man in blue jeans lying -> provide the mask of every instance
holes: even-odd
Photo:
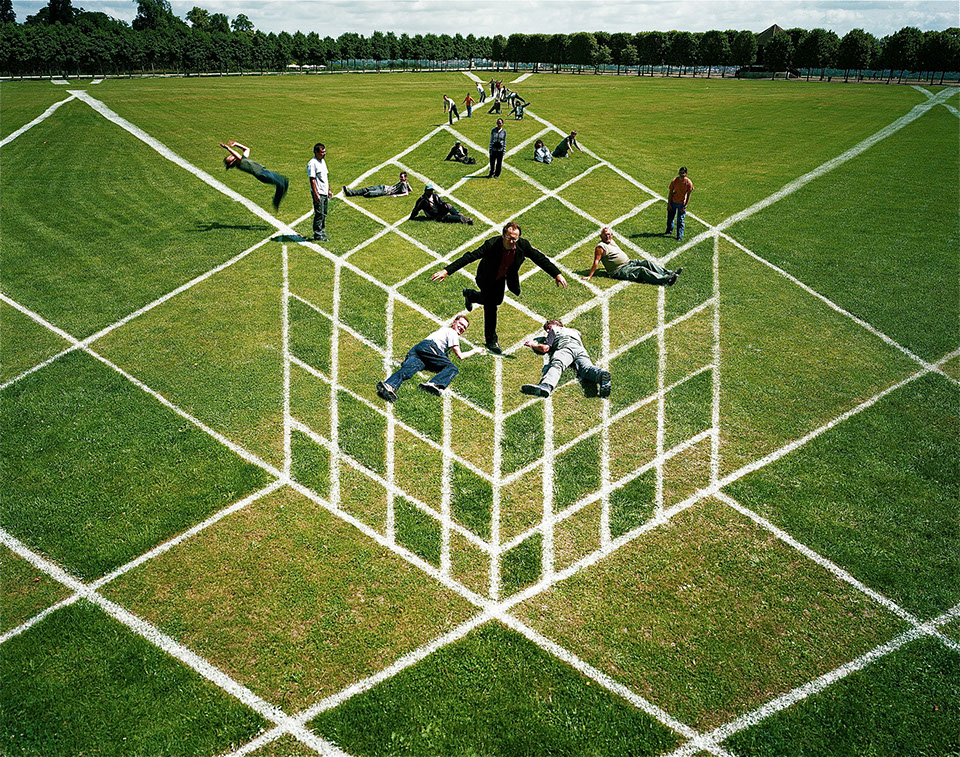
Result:
[[[403,363],[397,371],[384,381],[377,383],[376,390],[379,397],[390,402],[395,402],[400,385],[420,371],[425,369],[437,373],[432,381],[420,383],[419,389],[439,397],[460,371],[447,356],[447,351],[452,351],[457,358],[462,360],[474,354],[486,352],[482,346],[464,352],[460,350],[459,338],[469,326],[469,319],[463,315],[458,315],[449,326],[443,327],[432,333],[408,351]]]

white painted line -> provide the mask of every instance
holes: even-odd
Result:
[[[525,80],[531,76],[532,72],[528,73],[526,73],[522,75],[518,78],[514,79],[511,83],[515,83],[513,84],[519,83]]]
[[[76,98],[72,93],[69,97],[50,106],[39,116],[20,128],[16,130],[0,141],[0,148],[12,141],[22,134],[45,120],[64,104]]]

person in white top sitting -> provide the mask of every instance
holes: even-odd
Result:
[[[486,352],[482,346],[462,352],[460,348],[459,338],[469,326],[469,319],[464,315],[458,315],[450,325],[437,330],[409,350],[399,369],[387,379],[377,384],[376,389],[378,396],[390,402],[396,401],[400,385],[420,371],[426,369],[438,374],[431,381],[420,383],[419,388],[428,393],[440,396],[460,371],[447,356],[447,351],[452,351],[457,358],[462,360],[474,354]]]
[[[589,280],[597,270],[599,263],[603,264],[608,276],[615,279],[664,286],[673,286],[683,269],[680,267],[673,271],[664,268],[654,261],[642,260],[630,260],[613,239],[613,235],[610,227],[604,227],[600,233],[601,240],[595,249],[595,256],[590,272],[584,279]]]

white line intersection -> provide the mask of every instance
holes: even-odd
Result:
[[[928,101],[847,152],[784,187],[781,191],[713,227],[692,239],[662,261],[666,262],[704,239],[714,238],[714,296],[674,321],[664,323],[664,289],[658,290],[658,328],[640,339],[611,352],[608,305],[623,283],[604,290],[589,286],[593,298],[564,316],[565,321],[597,306],[604,313],[601,363],[605,365],[648,337],[658,341],[660,387],[655,394],[613,414],[604,401],[600,425],[554,449],[552,400],[545,402],[545,444],[543,457],[526,468],[504,476],[500,451],[504,420],[534,401],[506,413],[503,408],[502,363],[495,363],[496,389],[492,413],[452,392],[443,397],[443,442],[438,443],[396,419],[390,406],[383,409],[352,391],[351,395],[387,418],[387,471],[384,479],[344,454],[339,442],[338,391],[350,391],[339,383],[338,349],[340,328],[383,355],[384,371],[397,364],[391,313],[397,299],[438,324],[443,321],[397,291],[426,268],[390,288],[348,262],[350,255],[381,236],[394,232],[442,262],[486,236],[482,234],[443,256],[398,229],[403,220],[389,224],[355,203],[348,203],[385,227],[341,258],[299,238],[295,231],[180,158],[82,91],[70,92],[70,97],[0,143],[0,147],[50,115],[65,102],[77,98],[137,136],[158,152],[242,204],[278,229],[284,237],[328,258],[335,267],[333,313],[325,313],[291,289],[287,266],[287,245],[283,244],[284,464],[280,471],[226,439],[90,348],[96,339],[241,259],[269,239],[85,340],[76,339],[0,292],[2,300],[71,343],[71,347],[1,386],[0,391],[76,348],[96,358],[241,456],[267,470],[276,478],[270,485],[104,577],[86,586],[28,549],[6,531],[0,531],[3,543],[76,593],[0,638],[0,644],[44,618],[51,610],[84,597],[276,723],[269,739],[257,738],[258,747],[287,732],[322,754],[339,754],[337,749],[308,731],[304,724],[312,717],[410,666],[494,617],[646,712],[690,741],[675,753],[692,755],[699,749],[725,755],[720,743],[732,734],[822,689],[853,671],[921,636],[932,636],[956,651],[959,645],[937,630],[958,616],[958,606],[936,619],[924,623],[723,494],[722,487],[770,463],[916,379],[933,372],[948,378],[940,366],[960,354],[959,349],[935,362],[926,361],[743,246],[724,232],[734,223],[790,193],[865,150],[940,103],[956,114],[944,101],[953,93],[929,94]],[[584,569],[707,497],[715,497],[751,519],[913,626],[897,639],[781,698],[706,735],[697,733],[509,615],[515,605]],[[398,660],[394,666],[295,716],[286,715],[138,618],[96,593],[97,589],[127,571],[177,545],[225,516],[288,484],[475,604],[481,612],[461,627]],[[720,480],[719,475],[719,309],[721,305],[717,274],[717,245],[721,236],[915,361],[921,369],[808,435]],[[605,448],[609,445],[609,429],[617,420],[653,400],[658,403],[657,456],[619,481],[611,481],[608,467],[601,472],[602,488],[556,514],[550,485],[554,456],[599,433]],[[401,495],[441,522],[445,548],[439,570],[396,542],[390,506],[383,534],[340,510],[339,469],[341,462],[358,469],[387,489],[390,500]],[[394,481],[393,432],[398,425],[442,452],[445,488],[438,511],[398,488]],[[663,449],[664,401],[670,390],[707,369],[713,374],[712,426],[669,450]],[[665,335],[670,327],[712,307],[714,318],[713,361],[671,386],[664,386]],[[349,327],[340,317],[340,278],[344,267],[388,292],[386,350]],[[453,460],[493,484],[491,540],[487,543],[453,521],[450,511],[449,470]],[[544,518],[537,526],[504,544],[500,544],[500,492],[526,470],[543,465]],[[331,373],[327,377],[289,352],[289,299],[293,298],[312,308],[332,322]],[[657,513],[653,520],[613,540],[609,531],[609,494],[652,467],[658,471]],[[710,485],[684,501],[665,507],[662,501],[662,462],[705,438],[712,440]],[[599,549],[560,571],[554,571],[553,526],[598,498],[604,502]],[[460,402],[494,420],[492,475],[455,454],[450,446],[451,403]],[[330,438],[323,437],[290,414],[290,365],[310,371],[330,385]],[[541,580],[501,602],[499,586],[499,556],[537,531],[544,535]],[[329,502],[290,478],[290,433],[299,430],[331,452],[332,474]],[[490,598],[480,597],[450,577],[449,533],[455,531],[491,553]],[[555,191],[547,189],[508,164],[504,165],[543,194],[521,214],[604,164],[652,197],[609,225],[614,225],[663,198],[586,149],[599,162]],[[439,127],[410,147],[357,179],[355,184],[389,164],[407,169],[400,158],[449,127]],[[544,317],[510,299],[505,303],[535,320]],[[566,207],[599,226],[600,222],[558,196]],[[546,124],[544,132],[564,133],[528,111],[528,115]],[[558,260],[582,247],[585,239],[558,255]],[[476,213],[489,227],[499,224]],[[237,754],[253,750],[253,742]],[[513,155],[531,140],[511,150]],[[642,252],[622,236],[621,241]]]

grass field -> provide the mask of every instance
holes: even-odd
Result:
[[[449,127],[440,100],[474,90],[468,74],[434,74],[0,84],[0,233],[2,237],[0,755],[111,755],[960,755],[960,105],[956,89],[783,82],[535,75],[513,85],[532,103],[523,121],[507,120],[508,154],[500,181],[486,181],[487,103]],[[404,385],[394,406],[374,392],[413,344],[461,311],[469,274],[432,284],[430,274],[510,221],[564,270],[567,290],[527,265],[521,294],[500,308],[502,356],[472,356],[441,399]],[[391,183],[406,169],[417,194],[429,182],[477,222],[474,226],[408,222],[414,198],[332,198],[328,244],[313,244],[306,167],[315,141],[325,142],[333,189]],[[570,374],[549,401],[520,395],[542,364],[521,342],[552,316],[580,329],[590,354],[614,376],[610,400],[585,398]],[[610,225],[627,254],[685,268],[677,286],[663,289],[586,275],[601,225]],[[289,194],[274,215],[270,188],[223,166],[220,140],[250,144],[253,159],[292,179]],[[695,184],[684,241],[663,236],[666,187],[682,164]],[[536,138],[552,146],[574,127],[586,152],[542,166],[531,159]],[[455,138],[479,159],[475,168],[442,161]],[[479,309],[464,339],[483,339]]]

